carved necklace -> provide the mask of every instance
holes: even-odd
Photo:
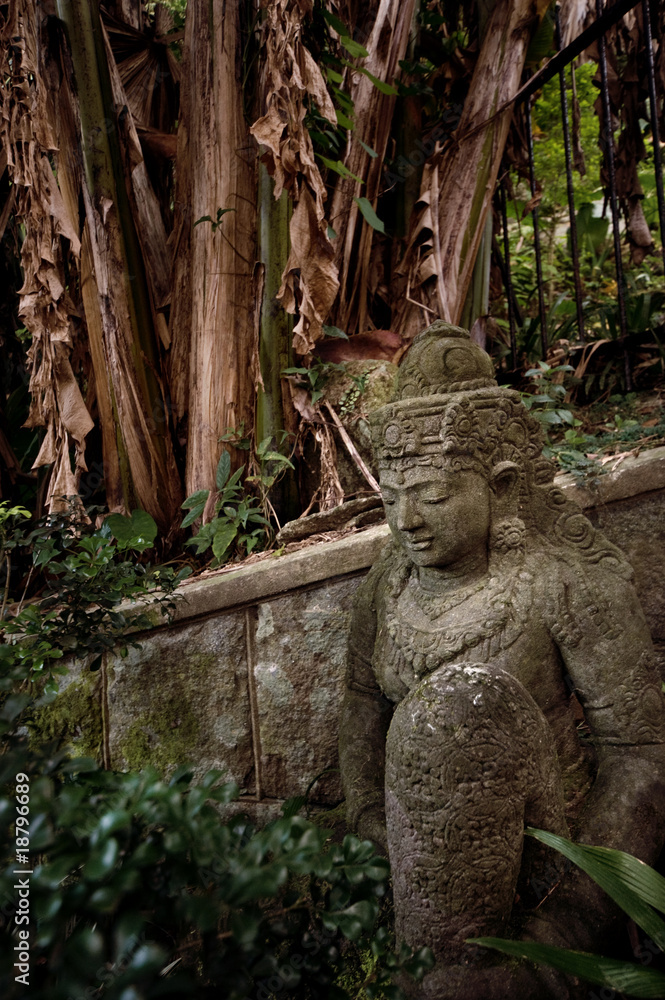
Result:
[[[385,608],[385,621],[388,637],[394,644],[393,648],[404,665],[396,669],[409,688],[412,682],[402,675],[403,668],[417,680],[445,662],[449,662],[473,648],[478,649],[478,660],[484,661],[498,650],[511,644],[521,631],[520,623],[515,620],[513,610],[517,592],[531,589],[531,575],[518,570],[506,573],[493,573],[483,581],[470,586],[447,599],[423,590],[413,567],[401,588],[396,587],[388,592]],[[406,588],[410,599],[432,623],[484,590],[483,609],[469,620],[447,621],[429,631],[415,624],[407,609],[398,609],[400,591]],[[391,659],[393,655],[386,650],[382,653]]]
[[[485,589],[489,582],[487,577],[480,581],[466,586],[449,597],[425,589],[421,584],[417,568],[414,566],[411,571],[408,585],[411,595],[418,606],[430,620],[435,620],[481,591]]]

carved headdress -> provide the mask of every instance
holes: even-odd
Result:
[[[539,423],[525,410],[518,392],[497,386],[492,361],[488,354],[471,341],[466,330],[438,321],[416,337],[400,369],[393,402],[376,411],[371,418],[374,451],[380,468],[401,468],[417,464],[429,464],[457,469],[472,469],[487,474],[500,461],[514,461],[526,477],[540,483],[552,482],[554,466],[542,456],[543,441]]]
[[[542,455],[543,439],[540,424],[527,412],[517,391],[497,386],[492,360],[487,353],[471,341],[467,331],[438,320],[414,339],[399,372],[393,401],[373,413],[370,418],[374,451],[380,470],[400,470],[420,464],[457,471],[470,469],[488,477],[499,463],[514,462],[519,474],[519,492],[516,512],[530,534],[571,549],[592,562],[609,559],[614,569],[627,577],[632,572],[623,554],[592,526],[576,504],[567,499],[563,491],[553,484],[555,466]]]

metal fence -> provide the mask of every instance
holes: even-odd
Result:
[[[571,132],[567,90],[567,73],[575,74],[574,60],[594,43],[598,45],[602,110],[602,134],[604,142],[608,183],[607,197],[611,214],[618,303],[618,325],[621,338],[625,340],[628,332],[626,305],[626,281],[622,260],[619,203],[617,192],[615,140],[611,122],[611,108],[605,36],[609,29],[634,8],[641,6],[643,22],[642,40],[648,85],[653,154],[662,253],[665,264],[665,203],[657,105],[651,14],[649,0],[623,0],[604,7],[603,0],[596,0],[596,17],[593,23],[564,48],[562,41],[558,5],[555,12],[557,53],[541,70],[527,79],[515,99],[515,105],[524,104],[531,197],[535,203],[531,209],[533,228],[542,358],[546,356],[549,345],[547,317],[544,289],[541,238],[534,157],[531,98],[546,83],[558,75],[559,82],[566,174],[566,184],[570,230],[570,246],[573,270],[578,334],[582,344],[586,338],[577,220],[574,197],[573,164],[571,149]],[[506,291],[511,353],[513,368],[517,368],[517,323],[521,322],[512,284],[506,186],[502,179],[497,190],[499,212],[502,220],[503,254],[497,255]],[[628,352],[624,348],[624,369],[626,389],[633,387]]]

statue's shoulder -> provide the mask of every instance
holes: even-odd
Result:
[[[587,519],[577,507],[565,523],[565,527],[575,528],[566,538],[541,536],[528,548],[523,567],[531,582],[536,613],[545,623],[559,646],[570,648],[579,646],[584,641],[619,640],[626,630],[640,634],[640,642],[646,629],[636,592],[631,584],[633,570],[623,553],[590,524]]]
[[[555,483],[533,490],[526,520],[529,538],[528,546],[536,559],[542,559],[552,573],[557,569],[565,576],[571,573],[599,580],[603,579],[629,581],[633,578],[633,570],[624,553],[593,525],[578,505],[566,497],[563,491]]]
[[[387,542],[378,558],[374,563],[359,588],[356,595],[356,603],[360,602],[371,605],[375,609],[377,605],[382,603],[388,595],[394,595],[401,592],[407,581],[410,573],[411,564],[401,548],[391,537]]]

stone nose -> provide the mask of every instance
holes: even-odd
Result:
[[[397,502],[396,527],[402,531],[409,531],[414,530],[422,525],[423,521],[413,497],[406,495],[402,495]]]

